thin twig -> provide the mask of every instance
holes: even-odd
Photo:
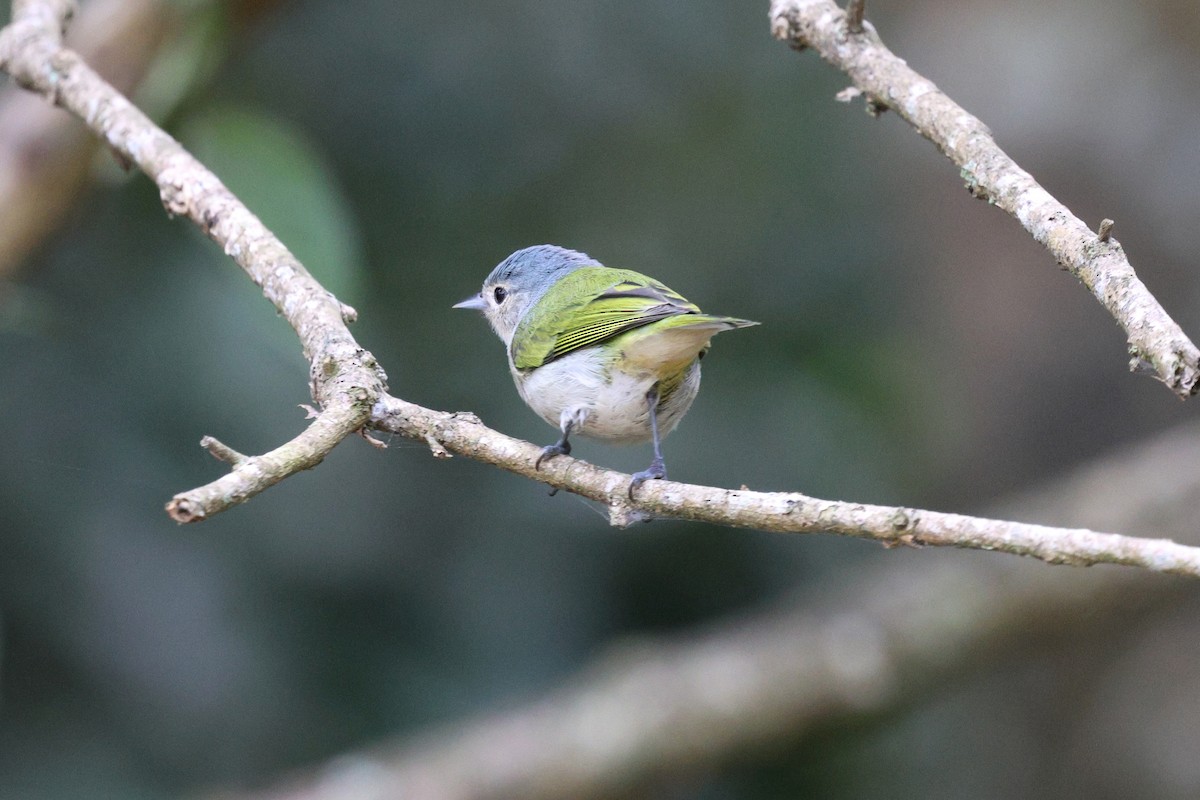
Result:
[[[179,523],[196,522],[241,503],[289,476],[317,465],[343,439],[361,427],[358,411],[354,406],[343,404],[324,410],[298,437],[260,456],[246,457],[221,444],[222,452],[235,453],[234,469],[210,484],[176,495],[166,506],[168,514]],[[209,444],[201,443],[215,455],[211,437],[205,437]],[[216,456],[229,461],[223,454]]]
[[[221,442],[214,437],[208,436],[203,436],[200,442],[200,446],[208,451],[216,458],[237,467],[247,461],[248,457]]]
[[[1200,352],[1139,280],[1118,242],[1101,239],[998,147],[987,127],[887,49],[869,24],[862,35],[847,37],[842,31],[843,12],[830,0],[774,0],[770,14],[774,36],[791,44],[812,48],[825,60],[848,75],[872,102],[889,106],[933,143],[958,166],[972,194],[1004,209],[1091,291],[1122,327],[1128,338],[1131,369],[1137,369],[1141,361],[1149,362],[1158,378],[1182,399],[1195,394],[1200,386]]]
[[[1099,241],[1107,243],[1110,239],[1112,230],[1116,222],[1108,218],[1102,220],[1098,227],[1097,236]]]
[[[828,533],[872,539],[888,545],[943,546],[999,551],[1036,558],[1050,563],[1084,566],[1106,563],[1136,566],[1154,571],[1200,577],[1200,549],[1161,539],[1144,539],[1094,531],[988,519],[934,511],[823,500],[796,493],[774,493],[727,489],[655,480],[642,485],[632,502],[627,495],[631,476],[562,455],[535,467],[541,448],[490,429],[472,415],[438,412],[386,395],[374,409],[371,427],[425,441],[433,440],[449,451],[484,462],[606,504],[612,524],[622,526],[646,517],[668,517],[783,533]]]
[[[865,0],[849,0],[846,7],[846,28],[849,33],[854,34],[861,34],[864,30],[864,26]]]

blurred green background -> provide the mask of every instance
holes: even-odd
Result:
[[[354,333],[385,365],[394,395],[439,409],[476,411],[491,427],[544,445],[555,437],[512,390],[501,346],[478,316],[449,310],[513,249],[550,241],[656,276],[708,310],[764,323],[714,342],[698,402],[665,447],[673,479],[970,512],[1192,414],[1153,379],[1128,375],[1122,334],[1100,306],[1008,217],[966,195],[956,169],[898,119],[832,100],[848,81],[809,53],[798,54],[770,38],[766,2],[416,2],[300,0],[268,4],[181,4],[148,78],[134,95],[241,196],[324,283],[360,312]],[[255,785],[358,746],[537,698],[626,636],[674,633],[852,575],[864,560],[894,557],[863,541],[786,537],[665,521],[618,532],[589,503],[465,459],[433,460],[425,446],[395,438],[385,452],[350,439],[320,466],[209,522],[179,529],[161,511],[168,498],[223,471],[196,443],[207,433],[246,453],[263,452],[303,429],[308,373],[293,335],[230,260],[186,222],[168,220],[149,181],[101,159],[64,222],[0,284],[0,798],[163,798],[219,786]],[[1141,276],[1188,332],[1200,333],[1194,237],[1200,142],[1200,12],[1193,3],[872,1],[867,12],[891,48],[989,125],[1008,152],[1092,227],[1107,215]],[[1056,666],[1047,657],[1022,685],[965,690],[898,714],[737,757],[733,765],[655,788],[652,797],[1064,797],[1057,734],[1088,705],[1063,703],[1049,727],[1030,687]],[[1040,795],[1024,769],[979,768],[997,742],[989,714],[1006,719],[1007,755],[1048,778]],[[645,466],[649,448],[615,449],[580,441],[577,456],[628,471]],[[1144,796],[1194,796],[1198,778],[1146,789]]]

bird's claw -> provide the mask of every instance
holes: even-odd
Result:
[[[541,463],[549,458],[559,455],[569,455],[571,451],[571,445],[567,442],[561,442],[543,447],[539,456],[535,462],[535,470],[540,470]]]
[[[631,501],[634,500],[634,491],[641,485],[649,480],[659,480],[666,479],[667,475],[664,463],[661,458],[655,458],[651,463],[647,469],[633,474],[631,482],[628,491],[628,496]]]

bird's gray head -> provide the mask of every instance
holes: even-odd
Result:
[[[453,306],[482,311],[500,338],[508,344],[523,315],[542,297],[549,288],[568,273],[585,266],[595,266],[599,263],[585,254],[553,245],[539,245],[516,251],[499,264],[485,280],[481,292]]]

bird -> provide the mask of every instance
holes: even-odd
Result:
[[[636,271],[607,267],[584,253],[549,244],[521,248],[500,262],[486,278],[480,291],[452,307],[481,311],[505,345],[510,371],[520,396],[535,413],[562,433],[558,441],[542,448],[535,469],[548,459],[572,453],[572,435],[619,444],[653,443],[653,458],[648,468],[633,474],[628,490],[629,499],[644,482],[667,477],[661,441],[677,426],[697,395],[701,373],[700,364],[715,333],[757,325],[755,321],[708,314],[661,282]]]

